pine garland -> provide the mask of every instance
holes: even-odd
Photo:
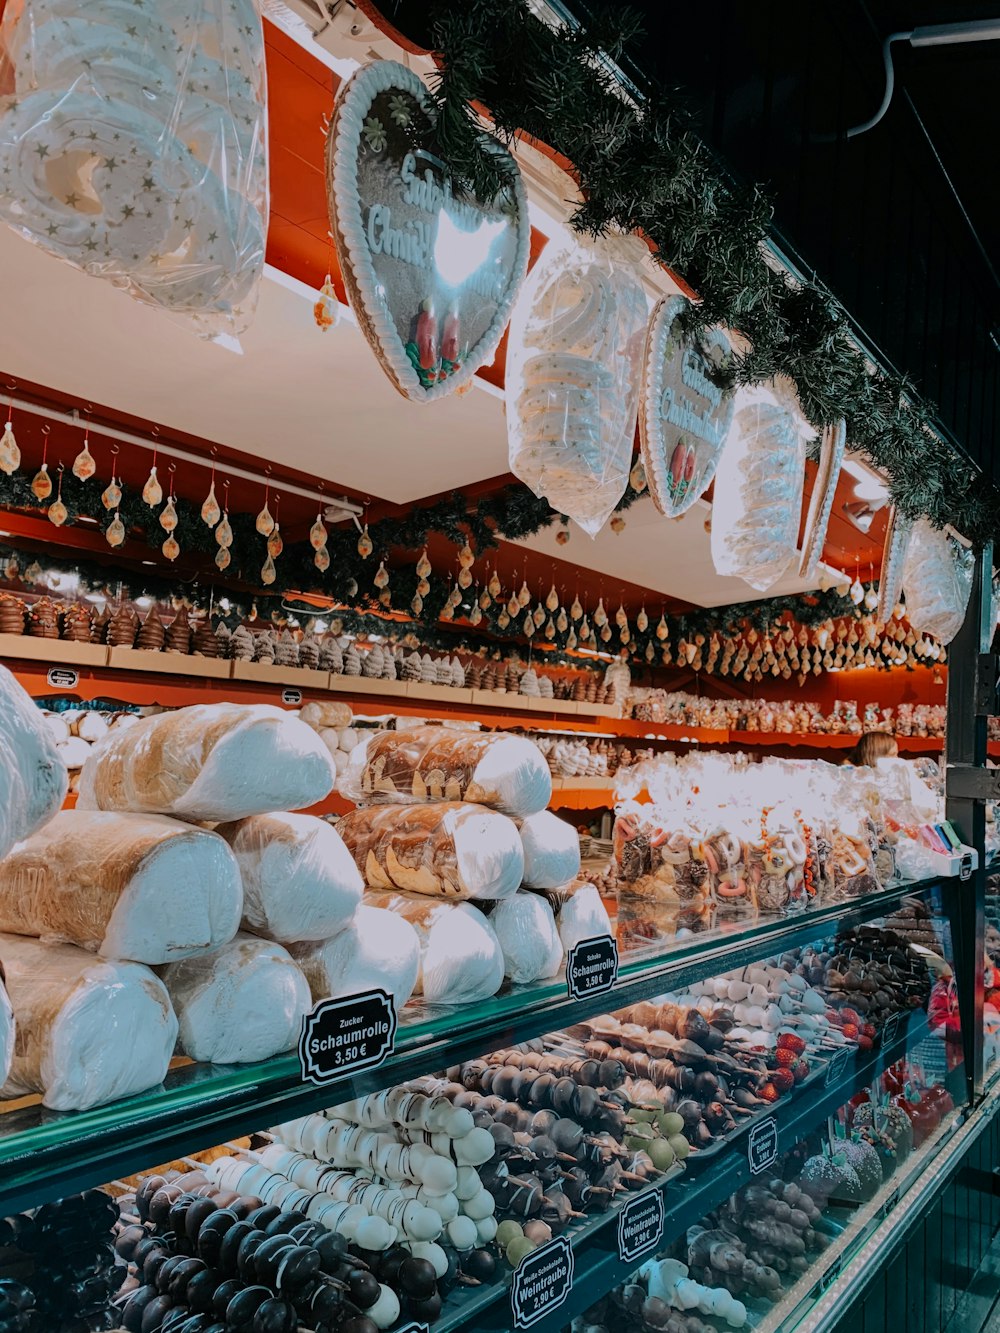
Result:
[[[764,254],[773,211],[762,189],[737,185],[696,136],[677,97],[660,88],[649,88],[641,105],[626,101],[608,64],[640,35],[636,15],[619,5],[605,7],[587,27],[550,27],[534,16],[525,0],[432,0],[430,11],[440,69],[432,90],[437,105],[436,148],[455,173],[488,199],[505,183],[498,158],[483,150],[477,106],[486,108],[502,141],[525,132],[571,161],[584,199],[572,221],[581,233],[596,236],[615,229],[642,233],[654,244],[659,261],[684,278],[702,298],[687,315],[692,334],[717,324],[742,332],[751,345],[744,356],[732,358],[732,382],[752,385],[782,374],[794,381],[804,413],[817,430],[843,416],[850,443],[888,477],[892,500],[908,517],[926,516],[938,527],[950,524],[978,545],[1000,534],[1000,495],[968,461],[943,444],[933,430],[934,410],[904,379],[867,367],[848,335],[848,317],[833,296],[817,282],[796,283],[767,263]]]

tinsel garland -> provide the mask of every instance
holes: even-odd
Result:
[[[655,247],[659,260],[689,283],[701,298],[687,313],[693,334],[717,323],[742,333],[750,342],[748,353],[732,360],[731,374],[736,383],[753,384],[784,374],[795,383],[804,413],[817,430],[843,416],[850,444],[887,476],[893,501],[908,516],[926,515],[937,527],[950,524],[978,545],[1000,534],[1000,495],[968,462],[940,442],[931,429],[935,411],[901,378],[868,367],[849,337],[847,316],[830,292],[814,281],[796,282],[764,258],[773,208],[760,188],[739,186],[721,167],[693,131],[675,94],[649,86],[640,105],[625,99],[608,63],[639,36],[640,24],[626,6],[606,6],[584,27],[547,25],[533,14],[526,0],[430,0],[430,15],[440,70],[432,85],[437,108],[436,148],[457,176],[473,184],[482,197],[491,197],[502,183],[500,158],[484,150],[477,108],[486,109],[501,140],[525,134],[549,146],[571,162],[584,200],[572,221],[579,232],[596,236],[614,229],[645,234]]]

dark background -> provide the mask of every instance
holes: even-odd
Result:
[[[937,409],[944,432],[1000,483],[1000,449],[993,448],[1000,424],[1000,254],[1000,41],[921,48],[895,42],[896,90],[888,112],[878,126],[853,140],[842,133],[876,113],[884,88],[882,38],[920,25],[1000,17],[1000,3],[914,0],[712,0],[683,4],[665,0],[636,0],[631,6],[645,16],[645,34],[623,65],[639,87],[652,78],[677,89],[695,115],[700,132],[737,177],[766,184],[775,203],[775,232],[782,249],[801,271],[826,283],[845,305],[865,343],[884,364],[907,374]],[[425,7],[414,0],[383,0],[383,10],[414,40],[429,42]],[[585,22],[591,0],[552,0],[552,5]]]

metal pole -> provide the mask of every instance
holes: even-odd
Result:
[[[951,924],[968,1097],[973,1104],[981,1098],[983,1085],[983,1041],[985,906],[985,803],[981,798],[957,793],[952,771],[986,768],[988,715],[994,709],[992,689],[985,688],[993,677],[987,660],[992,636],[992,543],[977,554],[970,599],[964,624],[948,649],[946,750],[946,815],[964,841],[978,852],[978,868],[969,881],[947,880],[942,891]]]

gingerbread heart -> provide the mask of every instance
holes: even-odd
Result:
[[[659,512],[669,517],[681,516],[707,489],[715,475],[734,412],[734,395],[719,388],[710,377],[732,352],[724,332],[711,329],[701,341],[685,337],[680,327],[680,316],[688,303],[682,296],[661,298],[653,314],[646,340],[642,406],[639,416],[642,456],[651,495]]]
[[[458,390],[494,356],[528,265],[530,227],[523,184],[514,160],[496,140],[488,140],[489,150],[508,159],[511,184],[495,199],[486,203],[455,184],[446,164],[428,150],[435,108],[419,76],[396,62],[380,60],[356,72],[343,89],[336,106],[327,145],[327,181],[331,226],[348,295],[360,326],[396,389],[415,401],[431,401]]]

